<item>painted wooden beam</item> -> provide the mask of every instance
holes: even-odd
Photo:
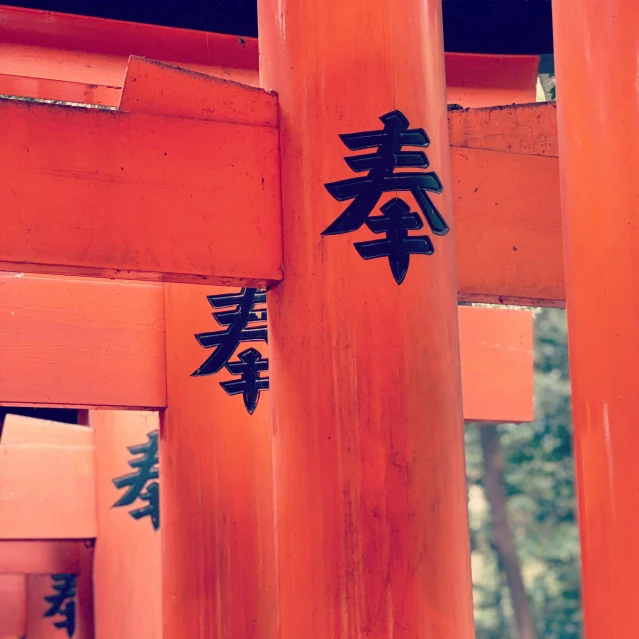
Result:
[[[258,40],[208,32],[173,28],[4,6],[0,6],[0,73],[115,87],[122,87],[130,54],[143,56],[198,71],[203,71],[256,86],[258,81]]]
[[[56,431],[55,438],[59,439],[62,432],[69,433],[67,444],[42,440],[42,429],[47,427],[41,421],[15,415],[8,415],[5,419],[0,447],[0,540],[15,540],[79,539],[94,538],[97,533],[95,495],[95,475],[93,433],[88,428],[49,422],[49,426]]]
[[[117,107],[121,96],[121,88],[104,85],[99,85],[61,80],[55,80],[1,73],[0,78],[0,95],[22,97],[60,101],[89,105],[97,105],[109,107]]]
[[[6,540],[0,542],[0,574],[41,574],[78,573],[80,565],[80,545],[93,543],[87,540],[80,541],[72,540],[48,540],[44,541],[22,540]]]
[[[451,148],[451,164],[453,187],[459,299],[464,301],[537,306],[563,306],[565,302],[559,188],[558,162],[556,158],[473,149]]]
[[[0,206],[3,211],[3,231],[0,237],[0,261],[3,269],[169,281],[262,286],[282,279],[279,165],[276,96],[263,91],[183,70],[138,59],[131,62],[122,98],[123,109],[116,112],[0,99],[0,115],[4,123],[0,147]],[[160,84],[148,92],[149,104],[135,84],[151,74]],[[173,86],[181,88],[178,118],[172,95],[162,102],[160,94]]]
[[[167,406],[166,389],[164,286],[155,284],[122,282],[106,280],[0,273],[0,355],[4,364],[0,368],[0,404],[63,406],[102,408],[163,409]],[[489,310],[471,307],[459,307],[465,418],[475,420],[500,421],[525,421],[530,418],[532,390],[531,313],[514,314],[502,309]],[[483,348],[487,344],[499,344],[500,339],[508,340],[509,358],[498,348]],[[511,380],[508,402],[499,397],[504,389],[502,380]],[[4,432],[3,443],[11,435]]]
[[[164,325],[164,291],[162,286],[150,283],[128,283],[97,279],[67,278],[0,273],[0,354],[3,364],[0,368],[0,402],[4,404],[93,407],[163,408],[166,404]]]
[[[0,6],[0,94],[117,106],[125,76],[129,55],[139,55],[257,87],[259,63],[257,39],[231,36],[208,32],[163,27],[12,7]],[[470,107],[535,101],[538,56],[512,56],[445,53],[448,102]]]
[[[447,95],[447,104],[456,104],[468,108],[472,108],[519,103],[535,102],[539,63],[539,55],[500,55],[460,53],[446,53],[445,60]]]
[[[464,300],[542,306],[564,306],[565,298],[557,141],[556,109],[553,103],[536,104],[449,112],[449,129],[453,186],[459,299]]]
[[[531,421],[534,415],[533,372],[533,312],[522,310],[460,306],[459,311],[459,321],[464,419],[468,421],[517,422]]]
[[[122,116],[91,110],[0,102],[13,131],[0,155],[8,176],[0,201],[13,214],[0,242],[0,258],[6,269],[178,281],[257,284],[281,279],[281,246],[275,98],[259,91],[223,83],[161,65],[134,59],[129,66],[129,80],[120,105]],[[555,112],[553,104],[449,112],[459,298],[464,301],[559,306],[564,304]],[[203,135],[226,131],[226,144],[252,147],[247,157],[257,165],[251,179],[244,159],[222,159],[226,170],[207,170],[205,159],[192,154],[185,160],[181,145],[164,158],[158,146],[153,150],[154,126],[160,127],[159,114],[173,117],[162,131],[179,139],[180,119],[186,118]],[[176,217],[173,212],[183,206],[186,198],[193,215]],[[122,238],[145,237],[142,248],[129,246]],[[69,98],[76,99],[90,87],[69,87]],[[216,208],[212,213],[208,189],[216,186]],[[42,188],[28,189],[35,173]],[[49,211],[50,200],[59,201],[54,217]],[[70,156],[55,150],[61,145],[69,150]],[[45,133],[56,129],[55,140]],[[232,242],[241,233],[243,243]],[[242,165],[242,178],[234,169]],[[207,105],[216,101],[214,113]],[[226,147],[217,147],[222,157]],[[214,176],[209,188],[207,176]]]
[[[253,39],[14,8],[0,6],[0,93],[113,106],[118,105],[131,54],[142,55],[249,85],[257,85],[257,41]],[[452,165],[457,227],[457,266],[460,300],[563,306],[565,297],[560,252],[558,181],[556,164],[480,153],[469,158],[453,150]],[[557,157],[555,104],[541,104],[449,112],[449,131],[452,147]],[[476,105],[501,99],[513,102],[530,94],[536,56],[482,56],[447,53],[448,101]],[[56,264],[48,264],[37,270],[55,272]],[[154,278],[153,270],[135,277]],[[194,273],[168,276],[189,279]],[[499,68],[499,74],[486,71]],[[21,253],[19,262],[29,255]],[[118,265],[126,271],[130,265]],[[270,250],[278,250],[263,243]]]
[[[448,111],[449,136],[450,146],[456,148],[468,148],[558,158],[556,106],[554,102],[533,104],[516,105]]]

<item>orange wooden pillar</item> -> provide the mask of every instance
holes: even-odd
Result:
[[[262,87],[279,93],[285,281],[268,292],[281,639],[349,639],[362,636],[401,639],[465,639],[473,636],[453,236],[446,232],[452,218],[440,0],[258,0]]]
[[[268,354],[266,343],[258,337],[265,336],[266,313],[263,294],[209,286],[166,285],[166,334],[168,407],[162,420],[160,453],[162,480],[161,501],[162,523],[163,636],[167,639],[270,639],[276,637],[275,536],[273,525],[273,498],[270,419],[267,393],[262,380],[268,376],[264,366]],[[251,385],[249,366],[252,361],[262,382]],[[251,386],[261,388],[258,394],[250,392]]]
[[[26,630],[26,579],[25,575],[10,574],[0,574],[0,639],[18,639],[24,635]]]
[[[27,575],[27,638],[32,639],[93,639],[93,616],[92,563],[93,547],[83,546],[80,559],[80,569],[78,574],[34,575]]]
[[[558,124],[566,286],[575,436],[575,449],[582,551],[585,634],[588,639],[639,636],[639,620],[636,609],[636,582],[639,571],[639,466],[637,462],[639,410],[639,307],[635,299],[639,283],[639,167],[636,156],[639,136],[639,112],[637,108],[637,51],[639,47],[639,12],[635,0],[583,0],[579,2],[553,2],[555,54],[558,94]]]
[[[95,547],[93,576],[94,582],[95,639],[129,639],[133,637],[161,639],[161,607],[160,526],[158,460],[159,414],[152,412],[117,411],[91,411],[89,420],[95,431],[98,534]]]

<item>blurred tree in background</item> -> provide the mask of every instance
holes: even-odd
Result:
[[[535,318],[535,421],[527,424],[482,425],[466,424],[466,445],[477,639],[578,639],[581,635],[579,543],[577,525],[571,436],[570,392],[565,311],[558,309],[539,309]],[[508,518],[498,516],[500,499]],[[530,628],[526,628],[526,608],[532,618]],[[496,520],[490,513],[496,501],[498,510]],[[526,590],[517,591],[517,580]]]

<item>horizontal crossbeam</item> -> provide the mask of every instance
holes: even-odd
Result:
[[[53,574],[66,573],[77,574],[80,569],[80,544],[92,543],[88,540],[82,541],[71,540],[23,541],[6,541],[0,541],[0,574]]]
[[[276,97],[260,90],[163,65],[132,60],[119,112],[1,100],[0,112],[3,122],[0,150],[0,206],[3,211],[3,230],[0,236],[0,259],[5,268],[163,281],[263,286],[281,279],[281,217]]]
[[[0,540],[82,539],[95,537],[97,533],[93,431],[84,427],[45,422],[21,416],[9,415],[5,418],[0,445]]]
[[[0,101],[7,139],[0,149],[0,166],[6,177],[0,190],[0,204],[11,214],[0,240],[0,258],[4,268],[25,271],[81,274],[183,282],[206,282],[229,285],[274,283],[282,279],[276,98],[259,90],[132,58],[118,116],[102,111]],[[553,306],[564,305],[555,105],[541,104],[449,112],[459,298],[464,301]],[[98,89],[72,83],[67,87],[69,98]],[[9,75],[12,84],[28,81]]]
[[[533,105],[488,108],[449,112],[449,131],[451,150],[459,298],[463,300],[542,306],[564,306],[565,300],[557,140],[556,110],[553,102]]]
[[[147,409],[163,409],[166,405],[166,380],[163,285],[149,283],[129,283],[106,280],[4,273],[0,277],[0,354],[3,364],[0,368],[0,404]],[[460,307],[460,332],[465,415],[467,419],[497,421],[529,421],[532,417],[532,316],[529,311]]]
[[[462,388],[464,419],[468,421],[512,422],[525,422],[533,420],[533,314],[528,310],[459,306],[459,323],[462,370]]]

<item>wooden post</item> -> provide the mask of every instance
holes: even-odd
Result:
[[[10,574],[0,574],[0,639],[13,639],[14,637],[18,639],[24,635],[26,631],[26,579],[25,575]]]
[[[267,348],[263,341],[243,341],[234,348],[218,350],[214,340],[221,337],[226,345],[234,343],[236,321],[242,320],[234,311],[248,319],[248,308],[226,298],[237,293],[237,289],[187,285],[166,285],[166,334],[168,406],[161,427],[160,465],[162,476],[161,504],[162,522],[163,637],[188,637],[194,639],[269,639],[276,637],[275,546],[270,424],[267,392],[262,391],[259,397],[242,395],[240,387],[220,385],[243,381],[227,367],[240,364],[242,354],[254,348],[266,360]],[[255,332],[266,322],[264,302],[262,312],[253,307]],[[222,358],[222,367],[218,370],[219,361],[209,361],[215,352]],[[230,341],[222,333],[231,330]]]
[[[636,299],[639,277],[637,245],[639,238],[639,167],[636,160],[639,119],[637,108],[637,51],[639,47],[639,12],[635,1],[583,0],[579,2],[553,2],[553,14],[558,102],[558,123],[565,266],[576,464],[582,556],[585,635],[590,639],[639,636],[639,623],[635,596],[639,559],[637,536],[639,529],[639,467],[636,454],[639,443],[639,395],[636,390],[639,377],[639,308]]]
[[[452,217],[440,0],[259,0],[261,86],[279,93],[284,245],[284,281],[269,292],[269,318],[281,639],[315,639],[360,637],[464,639],[473,636],[453,233],[445,234]],[[410,178],[394,175],[412,168]],[[442,215],[436,216],[426,196]]]
[[[93,639],[93,600],[91,562],[92,548],[86,548],[80,563],[80,571],[78,575],[67,574],[47,575],[27,575],[27,636],[31,639]]]
[[[95,429],[98,536],[96,542],[94,564],[95,639],[129,639],[133,637],[161,639],[161,613],[160,514],[158,500],[158,478],[157,445],[159,438],[159,414],[154,412],[112,411],[90,411],[89,424]]]

